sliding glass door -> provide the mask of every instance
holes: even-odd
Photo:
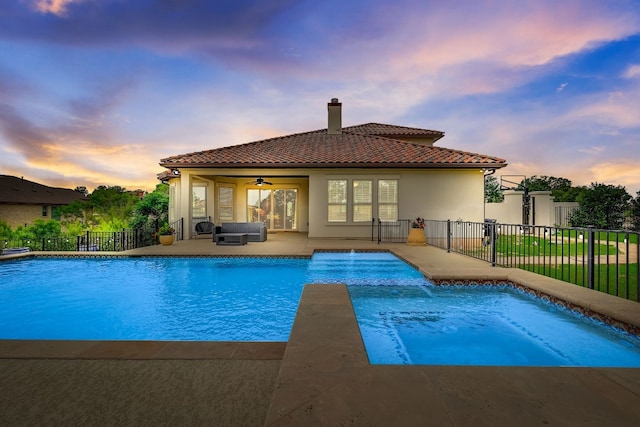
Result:
[[[296,216],[297,206],[297,189],[260,189],[247,189],[247,213],[249,222],[265,222],[267,229],[282,230],[297,230]]]

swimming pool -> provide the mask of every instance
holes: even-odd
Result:
[[[624,332],[549,302],[544,301],[509,285],[443,286],[423,286],[370,286],[348,287],[370,362],[376,364],[464,365],[487,366],[580,366],[603,367],[640,367],[640,339]]]
[[[0,262],[0,339],[119,340],[240,341],[287,341],[289,336],[304,283],[346,283],[352,296],[355,311],[372,363],[432,363],[461,364],[442,350],[437,351],[442,357],[436,361],[426,362],[414,354],[436,345],[422,341],[426,332],[416,330],[417,326],[430,328],[436,316],[454,322],[450,315],[461,310],[441,308],[432,313],[433,296],[441,291],[426,280],[418,271],[390,253],[316,253],[311,260],[298,258],[40,258]],[[470,338],[463,342],[472,364],[513,364],[509,360],[497,359],[493,353],[519,351],[521,346],[514,343],[527,340],[514,332],[513,340],[497,339],[508,346],[497,350],[476,346],[477,351],[470,351]],[[467,299],[480,299],[504,316],[516,310],[495,295],[469,297],[460,289],[448,289],[449,303],[457,303]],[[451,338],[453,329],[463,329],[455,323],[441,325],[431,336]],[[387,330],[372,335],[372,323],[381,319]],[[377,359],[378,355],[387,353],[390,344],[392,359]],[[626,345],[639,350],[637,344],[630,338]],[[491,357],[488,362],[478,362],[476,357]],[[382,295],[393,297],[381,306]],[[363,317],[362,306],[372,318]],[[531,334],[530,330],[520,328],[523,335]],[[595,323],[580,316],[581,322]],[[487,326],[498,322],[488,319]],[[597,322],[599,328],[609,328]]]
[[[287,341],[304,283],[396,283],[400,284],[423,283],[422,275],[389,253],[318,253],[311,260],[295,258],[40,258],[0,263],[0,339],[126,340],[259,341]]]

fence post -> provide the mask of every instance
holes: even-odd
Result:
[[[374,232],[375,218],[372,218],[371,231],[371,241],[374,241]]]
[[[490,240],[491,256],[491,264],[494,268],[496,266],[497,252],[497,242],[496,229],[497,225],[496,222],[492,222],[488,225],[490,225],[489,231],[490,237],[489,235]]]
[[[449,219],[447,220],[446,237],[446,248],[448,253],[450,253],[451,243],[451,220]]]
[[[587,284],[590,289],[594,289],[595,275],[594,263],[595,261],[595,235],[593,226],[589,225],[588,228],[588,244],[587,263],[588,267],[587,272]]]

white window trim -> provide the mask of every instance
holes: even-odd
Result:
[[[231,184],[218,184],[217,186],[218,188],[216,192],[216,200],[217,202],[215,207],[216,209],[216,220],[220,222],[224,221],[228,221],[232,222],[235,221],[236,215],[236,207],[235,209],[236,199],[237,195],[236,186]],[[231,200],[232,220],[224,220],[220,219],[220,208],[222,207],[220,201],[220,192],[223,188],[232,190],[232,202]]]
[[[327,190],[326,199],[327,207],[325,221],[325,226],[367,226],[371,226],[371,221],[353,221],[353,180],[368,180],[372,181],[372,214],[378,215],[379,204],[378,199],[379,181],[390,180],[394,180],[398,182],[398,200],[396,204],[398,212],[400,208],[399,203],[399,196],[401,177],[400,175],[327,175],[325,181],[326,183],[325,187]],[[346,221],[329,221],[328,216],[329,197],[328,190],[328,182],[331,180],[347,180],[347,193],[346,197],[347,203]]]

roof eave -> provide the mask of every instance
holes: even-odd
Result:
[[[222,163],[211,164],[191,163],[174,164],[160,163],[161,166],[169,168],[195,168],[199,169],[212,168],[245,169],[272,169],[295,168],[297,169],[334,168],[346,169],[351,168],[380,168],[384,169],[389,168],[399,169],[403,168],[420,169],[446,168],[467,169],[499,169],[508,165],[505,163],[326,163],[319,162],[315,163],[274,163],[252,164]]]

